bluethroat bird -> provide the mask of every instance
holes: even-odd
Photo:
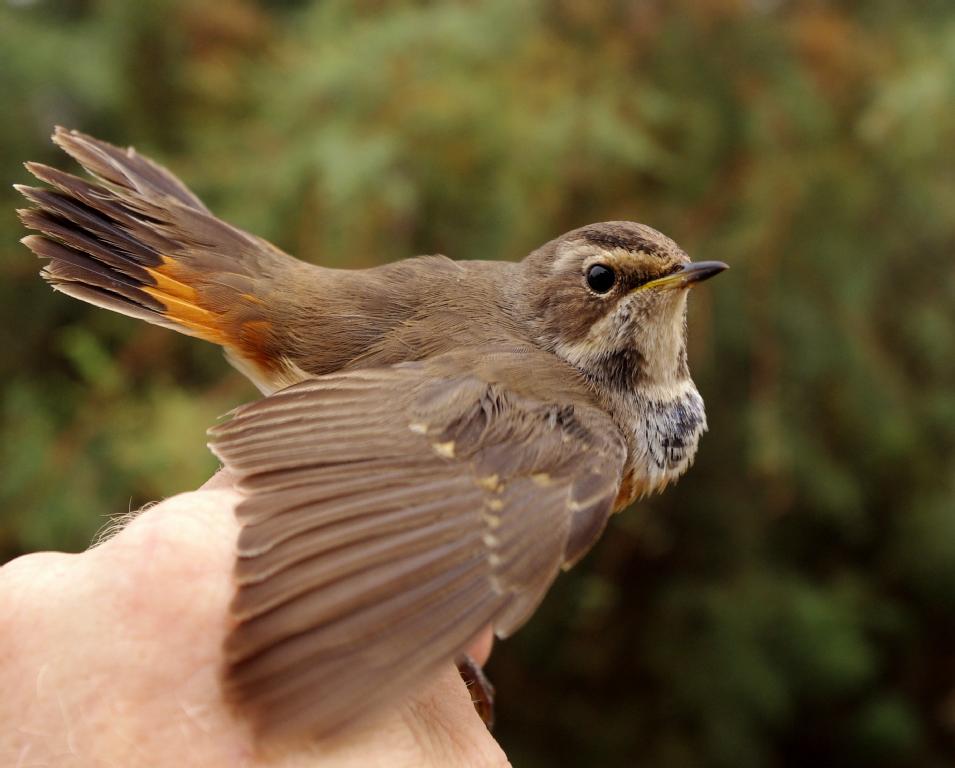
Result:
[[[224,644],[223,691],[263,735],[326,735],[417,683],[462,652],[488,626],[505,638],[526,622],[559,572],[572,566],[594,545],[611,515],[642,495],[660,491],[688,470],[706,425],[704,404],[688,372],[685,324],[688,288],[727,269],[721,261],[692,262],[672,240],[645,225],[621,221],[585,225],[550,241],[517,262],[452,260],[441,255],[421,256],[369,269],[330,269],[296,260],[269,243],[220,220],[175,176],[147,158],[76,132],[57,128],[53,140],[89,172],[89,180],[40,164],[26,164],[45,187],[18,187],[33,207],[19,212],[25,226],[37,232],[22,241],[46,263],[41,275],[57,290],[92,304],[213,342],[266,395],[211,430],[211,446],[242,491],[231,631]]]

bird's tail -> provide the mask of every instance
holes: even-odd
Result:
[[[131,149],[123,149],[74,131],[56,128],[52,140],[81,164],[93,179],[89,181],[39,163],[27,163],[28,170],[49,187],[16,187],[35,206],[18,212],[25,226],[39,233],[22,240],[38,256],[49,261],[40,274],[56,289],[75,298],[222,345],[233,359],[254,381],[257,374],[268,379],[270,370],[281,363],[266,304],[275,276],[304,266],[265,241],[233,227],[215,217],[195,195],[170,172]]]

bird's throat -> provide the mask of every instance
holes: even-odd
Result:
[[[651,386],[636,389],[627,394],[616,394],[613,410],[625,434],[630,450],[622,487],[617,506],[622,507],[639,497],[660,491],[680,477],[692,464],[700,438],[707,426],[703,401],[692,381],[688,377],[678,384],[664,388]]]

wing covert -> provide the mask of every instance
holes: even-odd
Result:
[[[403,690],[460,652],[489,623],[501,637],[515,631],[533,612],[561,567],[579,560],[603,529],[618,489],[625,447],[610,418],[586,402],[555,402],[516,393],[503,376],[475,367],[412,363],[389,368],[342,372],[307,381],[237,410],[231,420],[213,430],[212,446],[247,495],[237,512],[241,524],[236,569],[237,591],[232,608],[235,625],[226,643],[225,691],[262,732],[327,733]]]

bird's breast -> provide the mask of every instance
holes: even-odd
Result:
[[[706,419],[703,401],[692,381],[688,379],[673,386],[646,388],[619,397],[613,409],[628,442],[629,454],[615,508],[620,509],[641,496],[660,491],[678,478],[691,466],[696,453],[700,437],[706,429]]]

